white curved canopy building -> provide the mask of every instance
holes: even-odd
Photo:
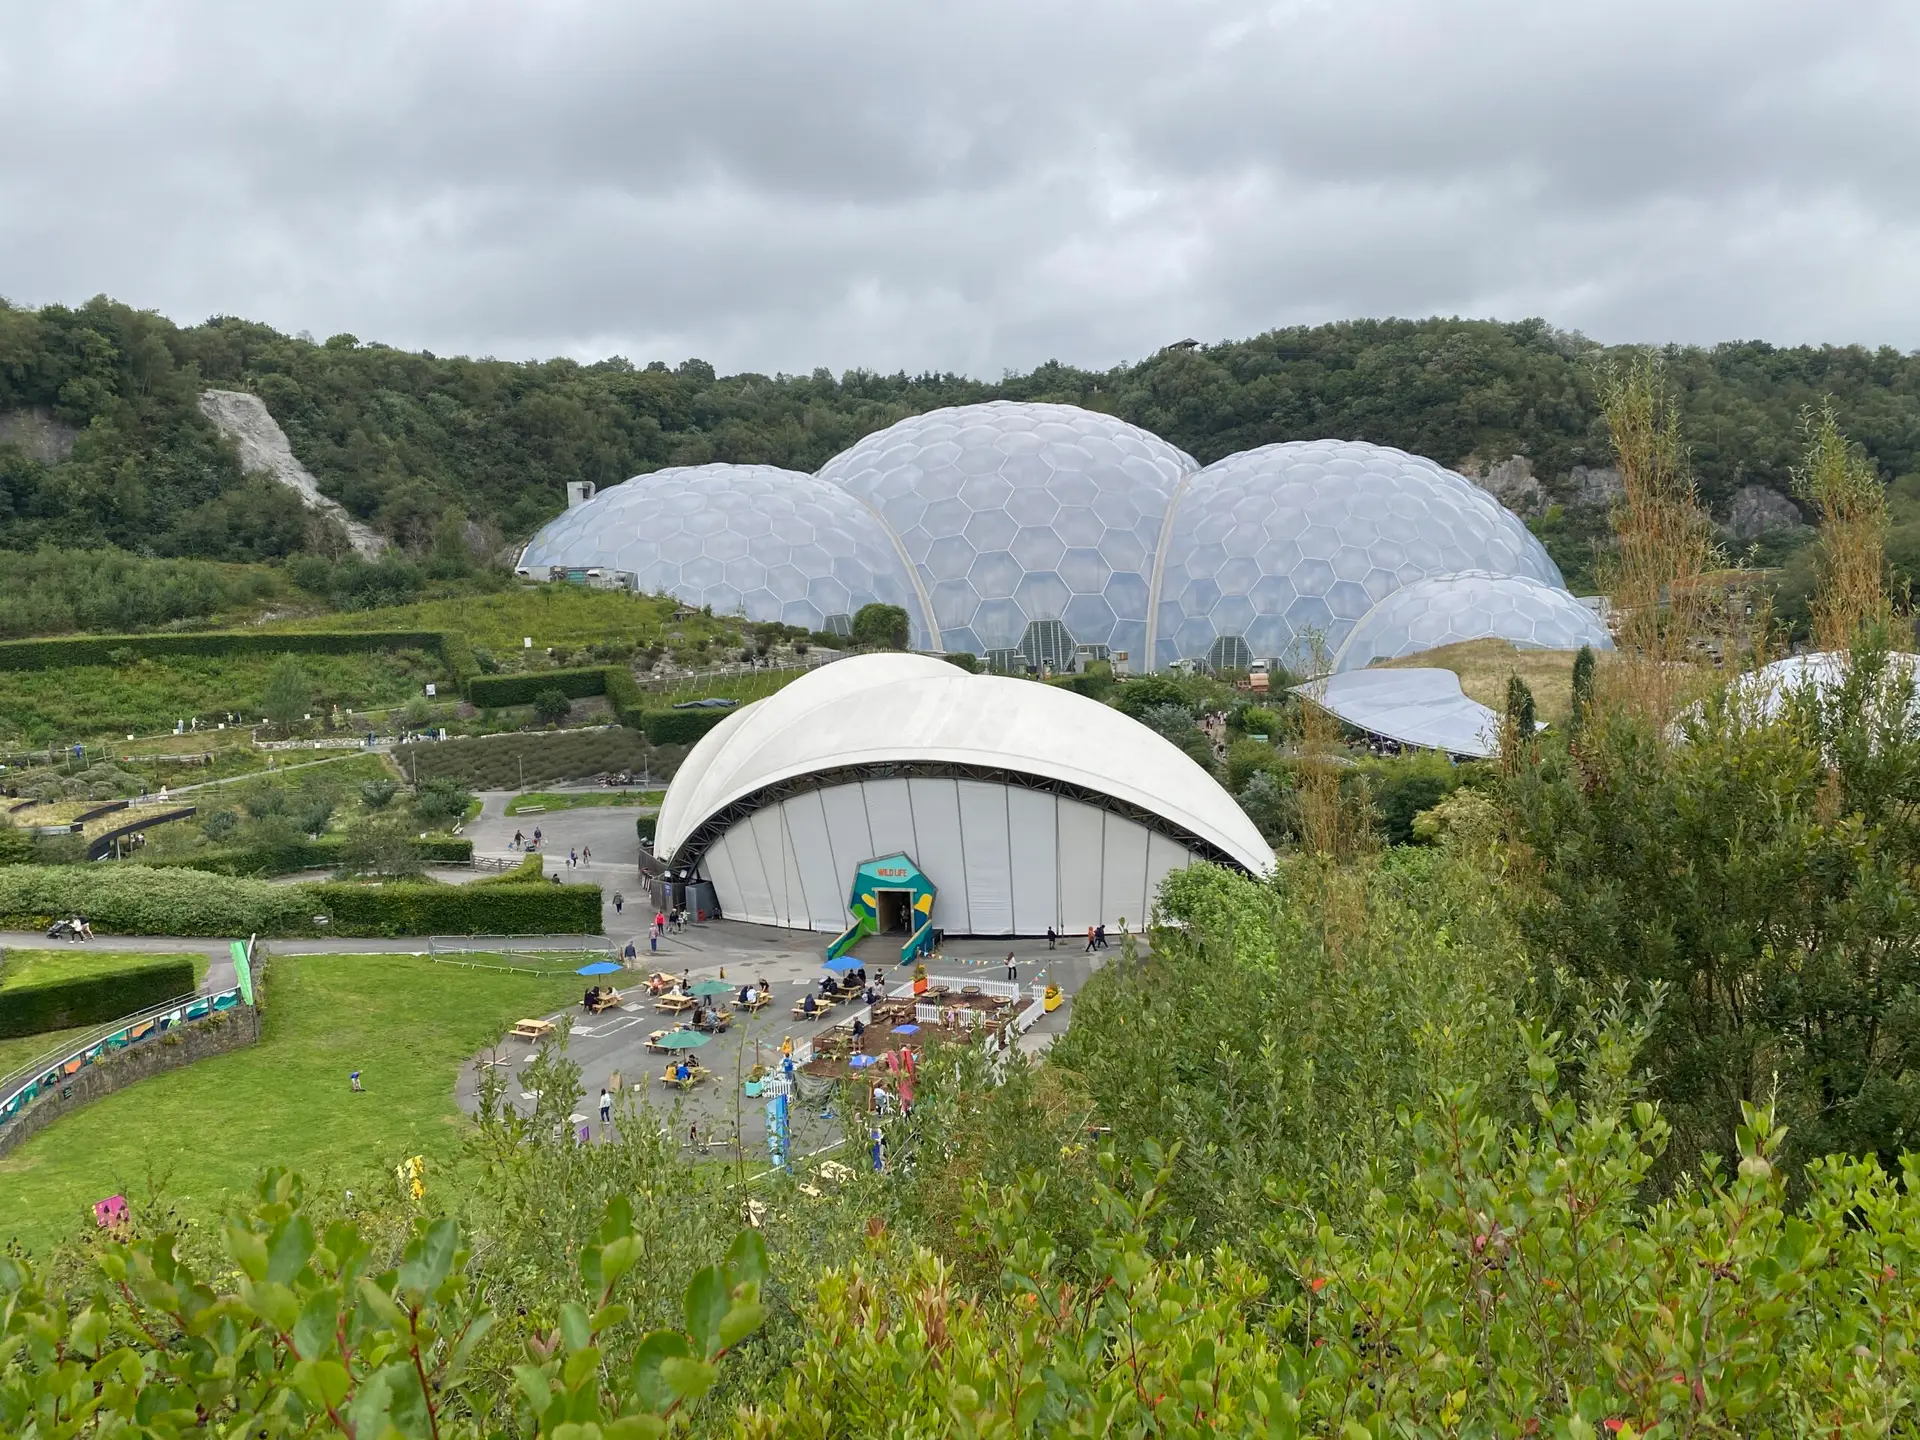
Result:
[[[931,923],[951,934],[996,935],[1083,931],[1090,925],[1139,927],[1167,873],[1204,859],[1260,873],[1272,868],[1273,854],[1242,810],[1210,776],[1171,744],[1119,712],[1065,690],[1022,680],[966,673],[942,660],[886,653],[836,661],[728,717],[695,747],[672,782],[660,814],[655,850],[674,870],[710,881],[725,916],[752,922],[834,933],[848,926],[850,888],[859,869],[879,857],[906,856],[938,890]]]

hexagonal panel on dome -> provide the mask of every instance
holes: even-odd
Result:
[[[1481,638],[1501,637],[1521,649],[1573,650],[1587,644],[1597,650],[1613,648],[1610,636],[1598,616],[1563,589],[1526,577],[1473,571],[1430,577],[1396,590],[1372,608],[1353,628],[1333,660],[1335,671],[1360,669],[1377,660],[1396,659],[1443,646]]]
[[[1103,633],[1073,633],[1074,642],[1137,650],[1148,629],[1144,598],[1169,499],[1182,479],[1197,468],[1192,458],[1142,429],[1106,415],[1069,406],[1001,401],[932,411],[867,437],[823,466],[819,476],[864,501],[899,538],[927,596],[937,598],[941,648],[1015,650],[1035,622],[1062,620],[1069,602],[1093,594],[1104,603],[1074,609],[1080,623],[1103,627]],[[964,535],[978,558],[958,571],[951,547],[940,549],[941,537]],[[965,573],[983,580],[981,588],[960,580]],[[1077,550],[1068,574],[1058,568]]]
[[[1216,638],[1243,633],[1256,655],[1303,668],[1314,645],[1334,654],[1365,614],[1390,602],[1397,587],[1434,576],[1473,570],[1520,577],[1561,593],[1562,577],[1543,547],[1514,516],[1471,482],[1425,458],[1364,441],[1309,441],[1271,445],[1231,455],[1191,475],[1178,492],[1153,587],[1153,667],[1162,668],[1182,659],[1204,660]]]
[[[520,566],[539,576],[552,567],[594,567],[626,573],[641,593],[667,593],[692,606],[711,605],[717,614],[739,613],[752,621],[818,626],[824,607],[807,597],[818,581],[839,611],[877,602],[904,607],[909,615],[916,645],[932,644],[933,632],[896,542],[870,509],[839,487],[807,475],[770,466],[713,464],[660,470],[603,489],[585,504],[570,509],[541,529],[522,551]]]

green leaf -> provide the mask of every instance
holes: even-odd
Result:
[[[276,1226],[268,1243],[267,1279],[281,1285],[290,1285],[305,1266],[316,1248],[316,1237],[311,1225],[303,1215],[296,1215]]]
[[[226,1240],[228,1252],[242,1272],[251,1279],[258,1281],[266,1278],[268,1267],[268,1254],[266,1242],[262,1236],[239,1225],[229,1225],[226,1229]]]
[[[678,1332],[661,1330],[647,1335],[634,1353],[630,1373],[630,1385],[634,1398],[643,1409],[656,1413],[665,1411],[677,1395],[662,1374],[662,1365],[669,1360],[687,1358],[691,1353],[686,1338]]]
[[[639,1237],[628,1235],[608,1242],[601,1248],[600,1261],[601,1283],[604,1287],[611,1288],[634,1267],[642,1257],[644,1248]]]
[[[772,1275],[763,1235],[756,1229],[744,1229],[736,1237],[725,1256],[725,1266],[730,1289],[743,1284],[765,1285]]]
[[[575,1302],[566,1302],[560,1308],[560,1329],[566,1349],[570,1352],[577,1352],[589,1346],[592,1341],[592,1328],[585,1308]]]
[[[707,1393],[718,1380],[719,1371],[716,1366],[697,1359],[670,1357],[661,1362],[660,1371],[662,1379],[675,1396],[687,1403],[696,1401]]]
[[[293,1343],[297,1354],[306,1359],[315,1359],[331,1353],[335,1347],[340,1295],[337,1290],[329,1286],[321,1286],[310,1292],[302,1305],[299,1317],[293,1328]]]
[[[756,1301],[745,1301],[733,1303],[717,1327],[720,1350],[728,1350],[759,1330],[766,1320],[767,1308]]]
[[[423,1294],[432,1294],[448,1276],[458,1244],[458,1225],[453,1219],[444,1218],[435,1222],[409,1244],[399,1270],[399,1282],[402,1289]]]
[[[721,1348],[718,1336],[719,1327],[729,1307],[729,1294],[718,1267],[708,1266],[696,1272],[685,1293],[685,1311],[687,1326],[696,1353],[707,1359]]]
[[[343,1366],[333,1360],[301,1360],[295,1366],[292,1373],[292,1383],[302,1398],[317,1409],[336,1409],[344,1402],[350,1387],[350,1376]]]

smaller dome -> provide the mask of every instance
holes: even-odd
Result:
[[[550,521],[529,541],[518,564],[531,571],[562,567],[625,573],[640,592],[670,594],[690,606],[710,606],[715,613],[821,630],[832,616],[851,616],[868,603],[894,604],[908,610],[915,644],[925,644],[928,631],[908,570],[891,535],[870,510],[846,491],[812,476],[767,465],[710,464],[662,469],[615,484]]]
[[[1390,593],[1360,619],[1332,659],[1335,673],[1362,669],[1377,660],[1390,660],[1477,638],[1501,638],[1522,649],[1571,650],[1586,645],[1598,650],[1613,649],[1610,636],[1597,616],[1568,592],[1524,576],[1498,575],[1482,570],[1469,570],[1422,579]]]

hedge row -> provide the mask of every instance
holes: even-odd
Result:
[[[271,876],[288,874],[305,869],[337,868],[344,860],[349,841],[343,836],[330,835],[317,839],[306,839],[269,849],[253,847],[230,847],[174,856],[139,857],[130,863],[165,869],[190,869],[230,876]],[[463,837],[439,836],[413,841],[413,846],[420,859],[427,863],[471,863],[474,842]]]
[[[692,745],[733,713],[732,709],[690,709],[649,712],[643,716],[641,726],[649,741],[656,745]]]
[[[608,666],[605,672],[605,692],[614,713],[621,723],[636,729],[643,728],[641,719],[644,703],[644,695],[632,674],[624,665]]]
[[[192,993],[195,989],[194,964],[189,956],[135,956],[114,967],[84,974],[53,977],[38,981],[29,978],[7,988],[0,998],[0,1038],[12,1038],[114,1020],[138,1010]]]
[[[101,934],[231,937],[259,934],[264,936],[519,933],[600,933],[600,889],[589,885],[509,884],[479,888],[421,883],[277,885],[258,879],[220,875],[198,870],[97,864],[78,866],[0,866],[0,929],[44,929],[54,918],[84,914]]]
[[[537,882],[476,886],[417,884],[362,885],[327,883],[298,887],[312,897],[317,912],[331,916],[330,933],[346,936],[596,934],[602,930],[601,888],[591,885],[557,885]]]
[[[475,707],[490,708],[532,704],[538,695],[549,690],[558,690],[572,700],[606,694],[609,667],[592,667],[497,675],[475,675],[467,681],[464,688],[465,698]]]
[[[246,654],[347,654],[408,649],[426,650],[440,655],[457,678],[463,678],[477,668],[463,638],[437,631],[265,632],[250,630],[110,636],[85,636],[0,642],[0,671],[31,671],[117,663],[118,652],[130,652],[141,658],[175,655],[218,657]]]

